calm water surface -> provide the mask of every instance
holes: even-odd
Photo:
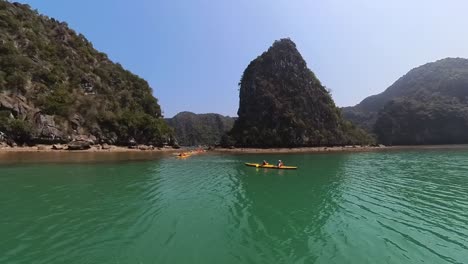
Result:
[[[16,264],[85,263],[159,263],[357,263],[468,263],[468,150],[414,150],[401,152],[273,155],[199,155],[186,160],[178,160],[169,156],[124,154],[101,156],[94,154],[64,155],[48,154],[0,154],[0,263]],[[277,171],[244,167],[243,162],[261,161],[265,158],[272,161],[282,158],[287,164],[301,166],[298,171]]]

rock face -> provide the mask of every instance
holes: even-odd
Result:
[[[468,91],[468,60],[459,58],[448,58],[423,65],[412,70],[398,80],[381,94],[370,96],[354,107],[348,107],[343,109],[345,117],[366,130],[374,132],[380,142],[388,145],[441,144],[468,143]]]
[[[68,143],[68,150],[86,150],[91,148],[91,144],[87,141],[73,141]]]
[[[102,144],[101,148],[104,150],[110,150],[111,148],[112,147],[105,143],[103,144]]]
[[[62,150],[66,148],[62,145],[60,144],[54,144],[53,146],[52,144],[52,149],[55,150]]]
[[[269,50],[251,62],[243,74],[240,84],[240,102],[237,119],[230,134],[237,146],[250,147],[289,147],[358,144],[370,143],[371,139],[366,133],[354,127],[342,119],[340,110],[336,107],[328,91],[316,77],[312,71],[308,69],[306,63],[292,41],[288,39],[284,39],[275,42]]]
[[[0,0],[0,130],[11,140],[21,143],[59,143],[66,142],[83,135],[95,137],[99,143],[126,144],[132,138],[139,144],[150,144],[161,145],[171,138],[171,131],[164,122],[157,99],[152,96],[152,91],[147,82],[123,68],[120,64],[113,63],[106,55],[94,49],[92,44],[82,35],[69,28],[66,23],[40,15],[27,5]]]
[[[212,145],[219,144],[223,135],[232,129],[234,122],[234,118],[217,114],[196,114],[189,112],[182,112],[171,118],[166,120],[169,126],[174,128],[177,140],[180,145],[185,146]]]
[[[35,114],[33,121],[34,129],[33,133],[36,139],[37,140],[52,141],[50,142],[66,141],[66,138],[64,138],[64,134],[56,124],[55,121],[55,117],[50,115],[46,115],[39,112]]]

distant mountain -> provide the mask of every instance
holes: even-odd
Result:
[[[219,144],[222,136],[228,131],[232,129],[235,119],[232,117],[224,116],[217,114],[196,114],[189,112],[181,112],[172,118],[166,119],[168,125],[174,128],[177,140],[180,145],[185,146],[212,145]]]
[[[160,107],[147,82],[123,68],[120,64],[114,63],[104,54],[94,49],[92,44],[82,35],[69,28],[66,23],[39,14],[27,5],[0,0],[0,132],[4,133],[8,139],[20,143],[51,142],[60,142],[84,137],[100,142],[119,144],[125,144],[129,142],[160,144],[170,139],[171,132],[162,118]]]
[[[467,131],[468,117],[466,110],[468,103],[468,60],[460,58],[448,58],[423,65],[412,70],[398,80],[381,94],[368,97],[356,106],[342,109],[345,117],[369,131],[375,132],[380,142],[388,144],[423,144],[468,143],[468,135]]]
[[[240,102],[237,119],[230,134],[230,141],[238,146],[247,147],[290,147],[358,144],[368,144],[373,140],[362,130],[343,120],[340,110],[336,107],[329,93],[309,68],[294,44],[290,39],[283,39],[276,42],[263,54],[251,62],[243,74],[240,84]]]

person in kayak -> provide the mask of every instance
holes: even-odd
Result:
[[[262,165],[262,166],[267,165],[269,165],[269,163],[265,160],[263,160]]]
[[[278,164],[277,166],[280,167],[284,166],[284,164],[281,159],[280,161],[279,159]]]

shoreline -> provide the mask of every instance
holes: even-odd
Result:
[[[273,148],[269,149],[249,148],[237,148],[233,149],[219,148],[215,148],[212,152],[222,153],[243,154],[272,154],[303,153],[323,153],[346,152],[370,152],[379,151],[402,150],[426,150],[449,149],[454,149],[452,150],[461,149],[468,149],[468,145],[464,144],[457,144],[453,145],[413,145],[391,146],[363,146],[321,147],[313,147],[291,148]]]
[[[255,153],[264,154],[275,154],[298,153],[318,153],[341,152],[366,152],[378,150],[383,150],[388,149],[393,147],[379,146],[374,147],[368,146],[345,146],[341,147],[311,147],[289,148],[271,148],[267,149],[253,148],[237,148],[233,149],[221,148],[215,148],[212,152],[222,153],[243,154],[257,154]]]
[[[54,145],[41,145],[43,144],[29,147],[6,147],[0,148],[0,153],[5,153],[9,152],[16,153],[26,152],[57,153],[120,153],[133,152],[146,153],[144,152],[153,153],[168,153],[183,152],[188,150],[185,148],[176,149],[172,148],[164,148],[144,149],[124,147],[123,146],[109,145],[109,149],[103,149],[97,145],[92,146],[88,149],[80,150],[56,149],[51,148]]]
[[[393,146],[358,146],[312,147],[290,148],[271,148],[267,149],[253,148],[235,148],[231,149],[227,148],[216,148],[208,150],[207,152],[225,154],[269,154],[300,153],[317,153],[350,152],[367,152],[391,150],[414,150],[423,149],[427,150],[436,149],[468,149],[468,145],[460,144],[454,145],[415,145]],[[89,149],[83,150],[73,150],[61,149],[57,150],[52,148],[52,145],[35,145],[37,146],[25,147],[0,147],[0,153],[16,152],[21,153],[21,152],[62,153],[125,153],[129,152],[148,153],[170,153],[187,152],[194,149],[189,147],[182,147],[179,149],[170,148],[166,147],[164,148],[144,149],[124,147],[122,146],[110,145],[108,149],[102,149],[97,145],[93,146]]]

